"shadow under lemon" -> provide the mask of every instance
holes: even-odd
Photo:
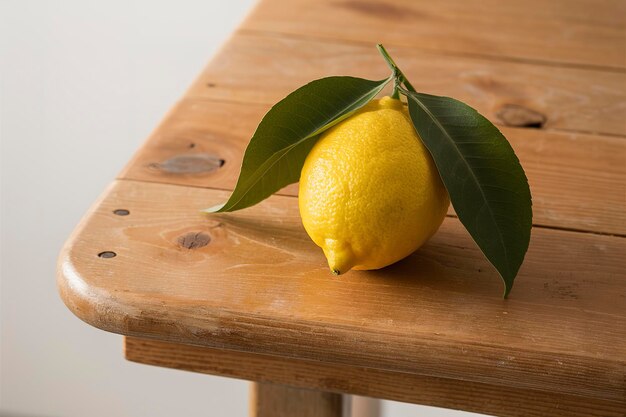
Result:
[[[322,250],[311,241],[301,224],[297,211],[286,208],[270,216],[265,213],[261,219],[251,210],[243,209],[235,215],[225,214],[215,216],[223,225],[224,237],[232,248],[231,266],[228,272],[234,280],[240,280],[242,285],[254,286],[255,291],[241,294],[252,312],[269,312],[276,317],[299,316],[312,320],[330,319],[349,322],[368,320],[389,320],[405,309],[406,318],[420,313],[414,306],[426,307],[429,303],[440,303],[444,300],[455,300],[499,296],[501,280],[456,218],[447,217],[439,230],[424,246],[402,260],[379,270],[365,271],[350,271],[338,277],[330,272]],[[446,297],[437,296],[441,292],[455,293]]]

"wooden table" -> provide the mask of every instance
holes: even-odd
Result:
[[[125,355],[130,361],[257,381],[251,411],[254,416],[339,416],[342,392],[506,416],[624,416],[626,408],[626,29],[626,3],[618,0],[503,1],[497,0],[390,1],[358,0],[264,0],[254,10],[83,219],[63,249],[58,265],[58,286],[66,306],[87,323],[125,336]],[[352,272],[336,279],[329,274],[322,252],[307,237],[298,218],[296,188],[292,185],[256,207],[230,214],[203,216],[198,211],[225,200],[235,183],[245,147],[262,115],[278,100],[307,81],[329,75],[350,75],[379,80],[389,72],[373,45],[383,41],[418,90],[465,100],[501,127],[526,168],[534,199],[534,227],[529,251],[509,300],[503,300],[500,280],[452,212],[429,244],[405,260],[377,272]]]

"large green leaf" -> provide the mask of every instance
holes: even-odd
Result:
[[[254,205],[285,186],[298,181],[305,158],[322,132],[347,117],[374,98],[392,78],[376,81],[344,76],[338,76],[315,80],[296,90],[272,107],[259,124],[245,152],[239,179],[233,192],[226,203],[204,210],[208,212],[223,212],[239,210]]]
[[[408,91],[407,96],[410,116],[417,132],[432,155],[458,217],[490,262],[497,268],[505,283],[505,298],[510,291],[529,244],[532,221],[531,196],[526,176],[510,144],[495,126],[471,107],[455,99],[424,94]]]

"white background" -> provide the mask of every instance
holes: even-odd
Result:
[[[75,318],[60,301],[55,288],[55,261],[62,243],[89,206],[120,169],[253,5],[251,0],[223,1],[93,1],[81,0],[47,1],[0,0],[0,42],[1,236],[1,356],[0,415],[5,416],[121,417],[126,416],[247,416],[247,382],[127,363],[122,356],[121,337],[92,328]],[[383,416],[468,416],[459,412],[388,402],[382,403]]]

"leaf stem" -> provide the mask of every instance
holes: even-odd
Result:
[[[403,74],[401,72],[403,83],[408,90],[412,92],[417,92],[415,88],[413,86]]]
[[[394,88],[392,97],[397,98],[399,97],[398,93],[398,89],[402,83],[408,91],[416,92],[416,90],[396,64],[387,51],[385,47],[381,44],[377,44],[377,48],[379,52],[383,57],[385,61],[394,74]]]
[[[402,93],[406,96],[410,95],[412,93],[417,91],[412,90],[408,90],[408,88],[406,89],[401,86],[399,86],[398,85],[397,90]]]
[[[394,77],[394,82],[393,91],[391,97],[391,98],[396,99],[400,99],[399,90],[400,87],[397,81],[397,78]]]

